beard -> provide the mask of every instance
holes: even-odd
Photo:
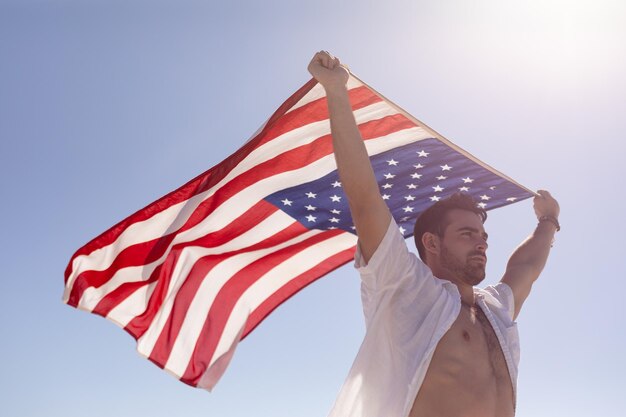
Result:
[[[473,286],[478,284],[484,280],[486,274],[485,269],[486,265],[482,263],[476,264],[470,261],[469,258],[476,255],[485,255],[482,253],[477,252],[468,254],[466,261],[464,262],[456,258],[453,254],[449,252],[445,244],[441,249],[441,265],[446,269],[454,276],[460,279],[465,283]]]

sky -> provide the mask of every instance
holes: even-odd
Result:
[[[0,342],[0,416],[96,416],[326,416],[358,350],[364,331],[357,274],[349,264],[318,280],[278,308],[240,345],[222,380],[211,393],[187,386],[135,353],[135,340],[111,322],[62,304],[63,272],[73,252],[112,225],[223,160],[242,145],[288,96],[311,78],[305,68],[315,52],[325,48],[341,58],[356,75],[445,137],[529,188],[550,190],[561,204],[561,226],[548,263],[518,319],[521,342],[517,416],[622,416],[626,403],[623,393],[626,358],[624,243],[626,235],[623,155],[626,149],[626,3],[620,0],[332,1],[305,2],[285,0],[211,2],[195,0],[0,0],[0,189],[2,198]],[[490,257],[485,284],[498,282],[509,255],[537,224],[530,199],[489,213]]]

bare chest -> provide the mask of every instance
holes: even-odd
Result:
[[[415,402],[411,416],[428,415],[437,415],[462,416],[471,410],[469,415],[498,416],[513,415],[513,390],[505,358],[497,336],[484,312],[477,306],[473,307],[463,306],[457,319],[438,344],[424,380]],[[419,410],[428,410],[428,414],[420,414]],[[448,401],[452,397],[456,401]]]
[[[441,358],[461,367],[476,377],[482,377],[495,380],[499,384],[506,383],[510,386],[510,377],[503,351],[497,336],[489,320],[481,308],[477,306],[471,307],[463,306],[457,319],[449,331],[440,342],[438,348]]]

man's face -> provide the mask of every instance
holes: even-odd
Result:
[[[441,240],[440,263],[451,277],[472,286],[479,283],[485,278],[487,238],[483,225],[478,215],[467,210],[454,209],[447,213],[449,223],[444,232],[444,236]]]

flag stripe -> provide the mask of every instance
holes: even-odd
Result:
[[[246,323],[246,326],[242,334],[242,339],[255,329],[269,314],[281,304],[286,301],[296,293],[316,280],[323,275],[343,265],[353,259],[356,247],[357,246],[353,246],[335,254],[319,262],[316,266],[301,274],[289,281],[260,303],[258,307],[251,312]]]

